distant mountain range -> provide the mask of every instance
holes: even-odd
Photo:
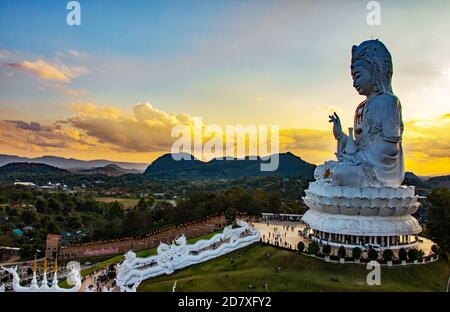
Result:
[[[165,154],[154,161],[144,172],[144,176],[148,178],[165,179],[225,179],[235,179],[243,177],[260,176],[281,176],[286,177],[297,176],[312,179],[314,170],[316,166],[304,161],[299,157],[289,152],[279,154],[279,165],[277,170],[273,171],[261,171],[261,163],[268,163],[269,161],[260,157],[255,160],[251,160],[247,157],[242,159],[227,160],[215,159],[205,162],[199,160],[190,155],[184,155],[192,158],[192,160],[187,159],[178,161],[174,160],[171,154]]]
[[[0,154],[0,166],[10,163],[38,163],[56,167],[62,169],[76,169],[80,170],[87,169],[91,169],[108,166],[109,165],[115,165],[120,167],[123,169],[134,169],[143,172],[149,164],[146,163],[120,162],[101,159],[97,160],[91,160],[87,161],[71,158],[67,158],[52,156],[44,156],[35,158],[31,158],[23,157],[12,155],[6,155]]]
[[[302,177],[306,179],[313,179],[313,173],[316,166],[305,161],[291,153],[279,153],[279,168],[274,171],[260,171],[260,164],[269,162],[259,157],[255,160],[251,160],[247,157],[243,159],[227,160],[213,159],[206,162],[199,160],[188,154],[177,154],[178,157],[184,156],[184,160],[176,161],[170,153],[162,155],[149,165],[138,163],[117,162],[106,160],[98,160],[86,161],[50,156],[35,158],[30,158],[6,155],[0,155],[0,179],[7,181],[22,180],[30,180],[42,182],[49,180],[65,181],[69,180],[76,181],[88,179],[93,180],[106,176],[113,177],[128,175],[131,180],[133,176],[140,179],[189,180],[239,179],[245,177],[277,176],[282,177]],[[440,187],[450,188],[450,175],[434,177],[419,177],[411,172],[406,172],[403,184],[413,185],[424,190]],[[140,175],[146,166],[145,172]]]

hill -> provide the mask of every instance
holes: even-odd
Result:
[[[309,179],[313,178],[313,173],[316,166],[306,162],[299,157],[289,152],[279,154],[279,165],[277,170],[273,171],[261,171],[261,164],[270,162],[260,157],[256,157],[256,160],[252,160],[248,157],[241,159],[227,160],[215,159],[205,162],[196,159],[188,160],[174,160],[171,154],[165,154],[154,161],[144,172],[144,176],[148,178],[171,179],[182,179],[186,180],[199,179],[236,179],[244,177],[269,176],[279,176],[283,177],[296,176],[300,176]]]
[[[23,174],[37,175],[44,174],[68,174],[69,172],[65,170],[52,166],[44,164],[34,163],[28,163],[25,162],[21,163],[10,163],[0,167],[0,175]]]
[[[119,166],[125,169],[134,169],[142,171],[148,166],[144,163],[120,162],[101,159],[88,161],[71,158],[67,158],[52,156],[45,156],[33,158],[22,157],[13,155],[0,155],[0,166],[10,163],[18,162],[22,162],[39,163],[48,165],[56,167],[63,169],[90,169],[98,167],[103,167],[112,164]]]
[[[266,291],[264,286],[267,282],[268,291],[430,291],[445,291],[447,283],[448,265],[443,259],[431,264],[389,268],[381,267],[381,286],[368,286],[366,282],[367,271],[365,265],[327,263],[323,261],[293,252],[259,244],[255,244],[207,262],[203,263],[178,271],[171,275],[166,275],[144,281],[139,287],[137,291],[158,291],[167,292],[171,290],[175,281],[177,281],[176,291],[232,291],[236,292],[253,291]]]
[[[110,164],[103,167],[97,167],[89,169],[85,169],[73,170],[74,172],[82,174],[94,174],[110,176],[119,176],[127,174],[139,174],[140,172],[139,170],[135,169],[125,169],[120,167],[120,166],[114,164]]]

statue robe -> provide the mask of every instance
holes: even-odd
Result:
[[[362,166],[366,181],[362,185],[383,186],[395,187],[400,186],[404,178],[404,163],[402,147],[402,139],[403,125],[401,113],[401,106],[400,102],[396,96],[389,93],[384,93],[365,101],[358,106],[355,113],[354,125],[356,153],[351,156],[353,165]],[[338,159],[343,155],[348,138],[345,134],[338,142]],[[343,174],[344,170],[338,170]]]

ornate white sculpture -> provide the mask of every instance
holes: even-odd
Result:
[[[352,48],[351,72],[354,86],[359,93],[367,98],[356,108],[353,128],[349,128],[349,136],[343,133],[339,117],[335,112],[329,119],[333,124],[333,133],[337,141],[337,161],[328,161],[317,167],[314,173],[316,181],[311,183],[303,198],[304,202],[310,208],[301,219],[324,238],[330,234],[349,235],[367,237],[388,241],[392,236],[396,239],[401,235],[414,235],[420,233],[422,229],[416,219],[410,215],[417,211],[420,205],[418,196],[414,196],[414,186],[401,186],[404,176],[404,164],[402,146],[403,125],[400,101],[393,93],[391,83],[393,69],[391,55],[383,43],[377,40],[368,40]]]
[[[400,101],[392,92],[391,81],[393,70],[391,55],[383,43],[377,40],[370,40],[362,43],[358,46],[352,46],[352,58],[351,71],[355,87],[359,94],[366,96],[366,100],[359,104],[355,112],[354,127],[349,129],[349,136],[343,133],[339,117],[336,113],[330,116],[330,122],[334,122],[333,132],[337,142],[337,161],[329,161],[317,168],[314,175],[317,180],[329,180],[332,184],[347,186],[385,186],[396,187],[400,185],[404,177],[404,165],[401,141],[402,140],[403,126]]]
[[[13,280],[12,284],[14,292],[77,292],[81,287],[81,278],[80,271],[75,268],[72,268],[69,274],[70,278],[73,283],[73,288],[60,288],[58,285],[57,273],[58,269],[56,259],[55,262],[54,269],[54,273],[51,287],[48,286],[47,275],[47,262],[45,258],[44,265],[44,273],[42,281],[40,286],[38,286],[36,274],[37,270],[36,259],[33,268],[33,275],[30,287],[24,287],[20,285],[20,280],[19,276],[17,272],[17,266],[10,268],[0,267],[9,273],[13,276]]]
[[[144,258],[137,258],[135,253],[131,251],[125,254],[125,259],[122,263],[118,265],[116,281],[119,288],[123,291],[131,291],[128,285],[138,285],[143,280],[164,274],[172,274],[175,270],[206,261],[259,241],[260,237],[260,232],[247,223],[241,220],[236,220],[238,228],[232,229],[231,225],[225,227],[222,233],[215,235],[208,240],[200,240],[193,244],[188,244],[184,235],[178,238],[170,245],[162,243],[157,247],[157,255]]]

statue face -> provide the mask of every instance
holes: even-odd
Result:
[[[369,70],[362,66],[357,66],[353,68],[352,67],[352,72],[351,72],[353,80],[353,85],[360,95],[368,96],[369,95],[373,92],[373,88],[372,77],[371,73]]]

